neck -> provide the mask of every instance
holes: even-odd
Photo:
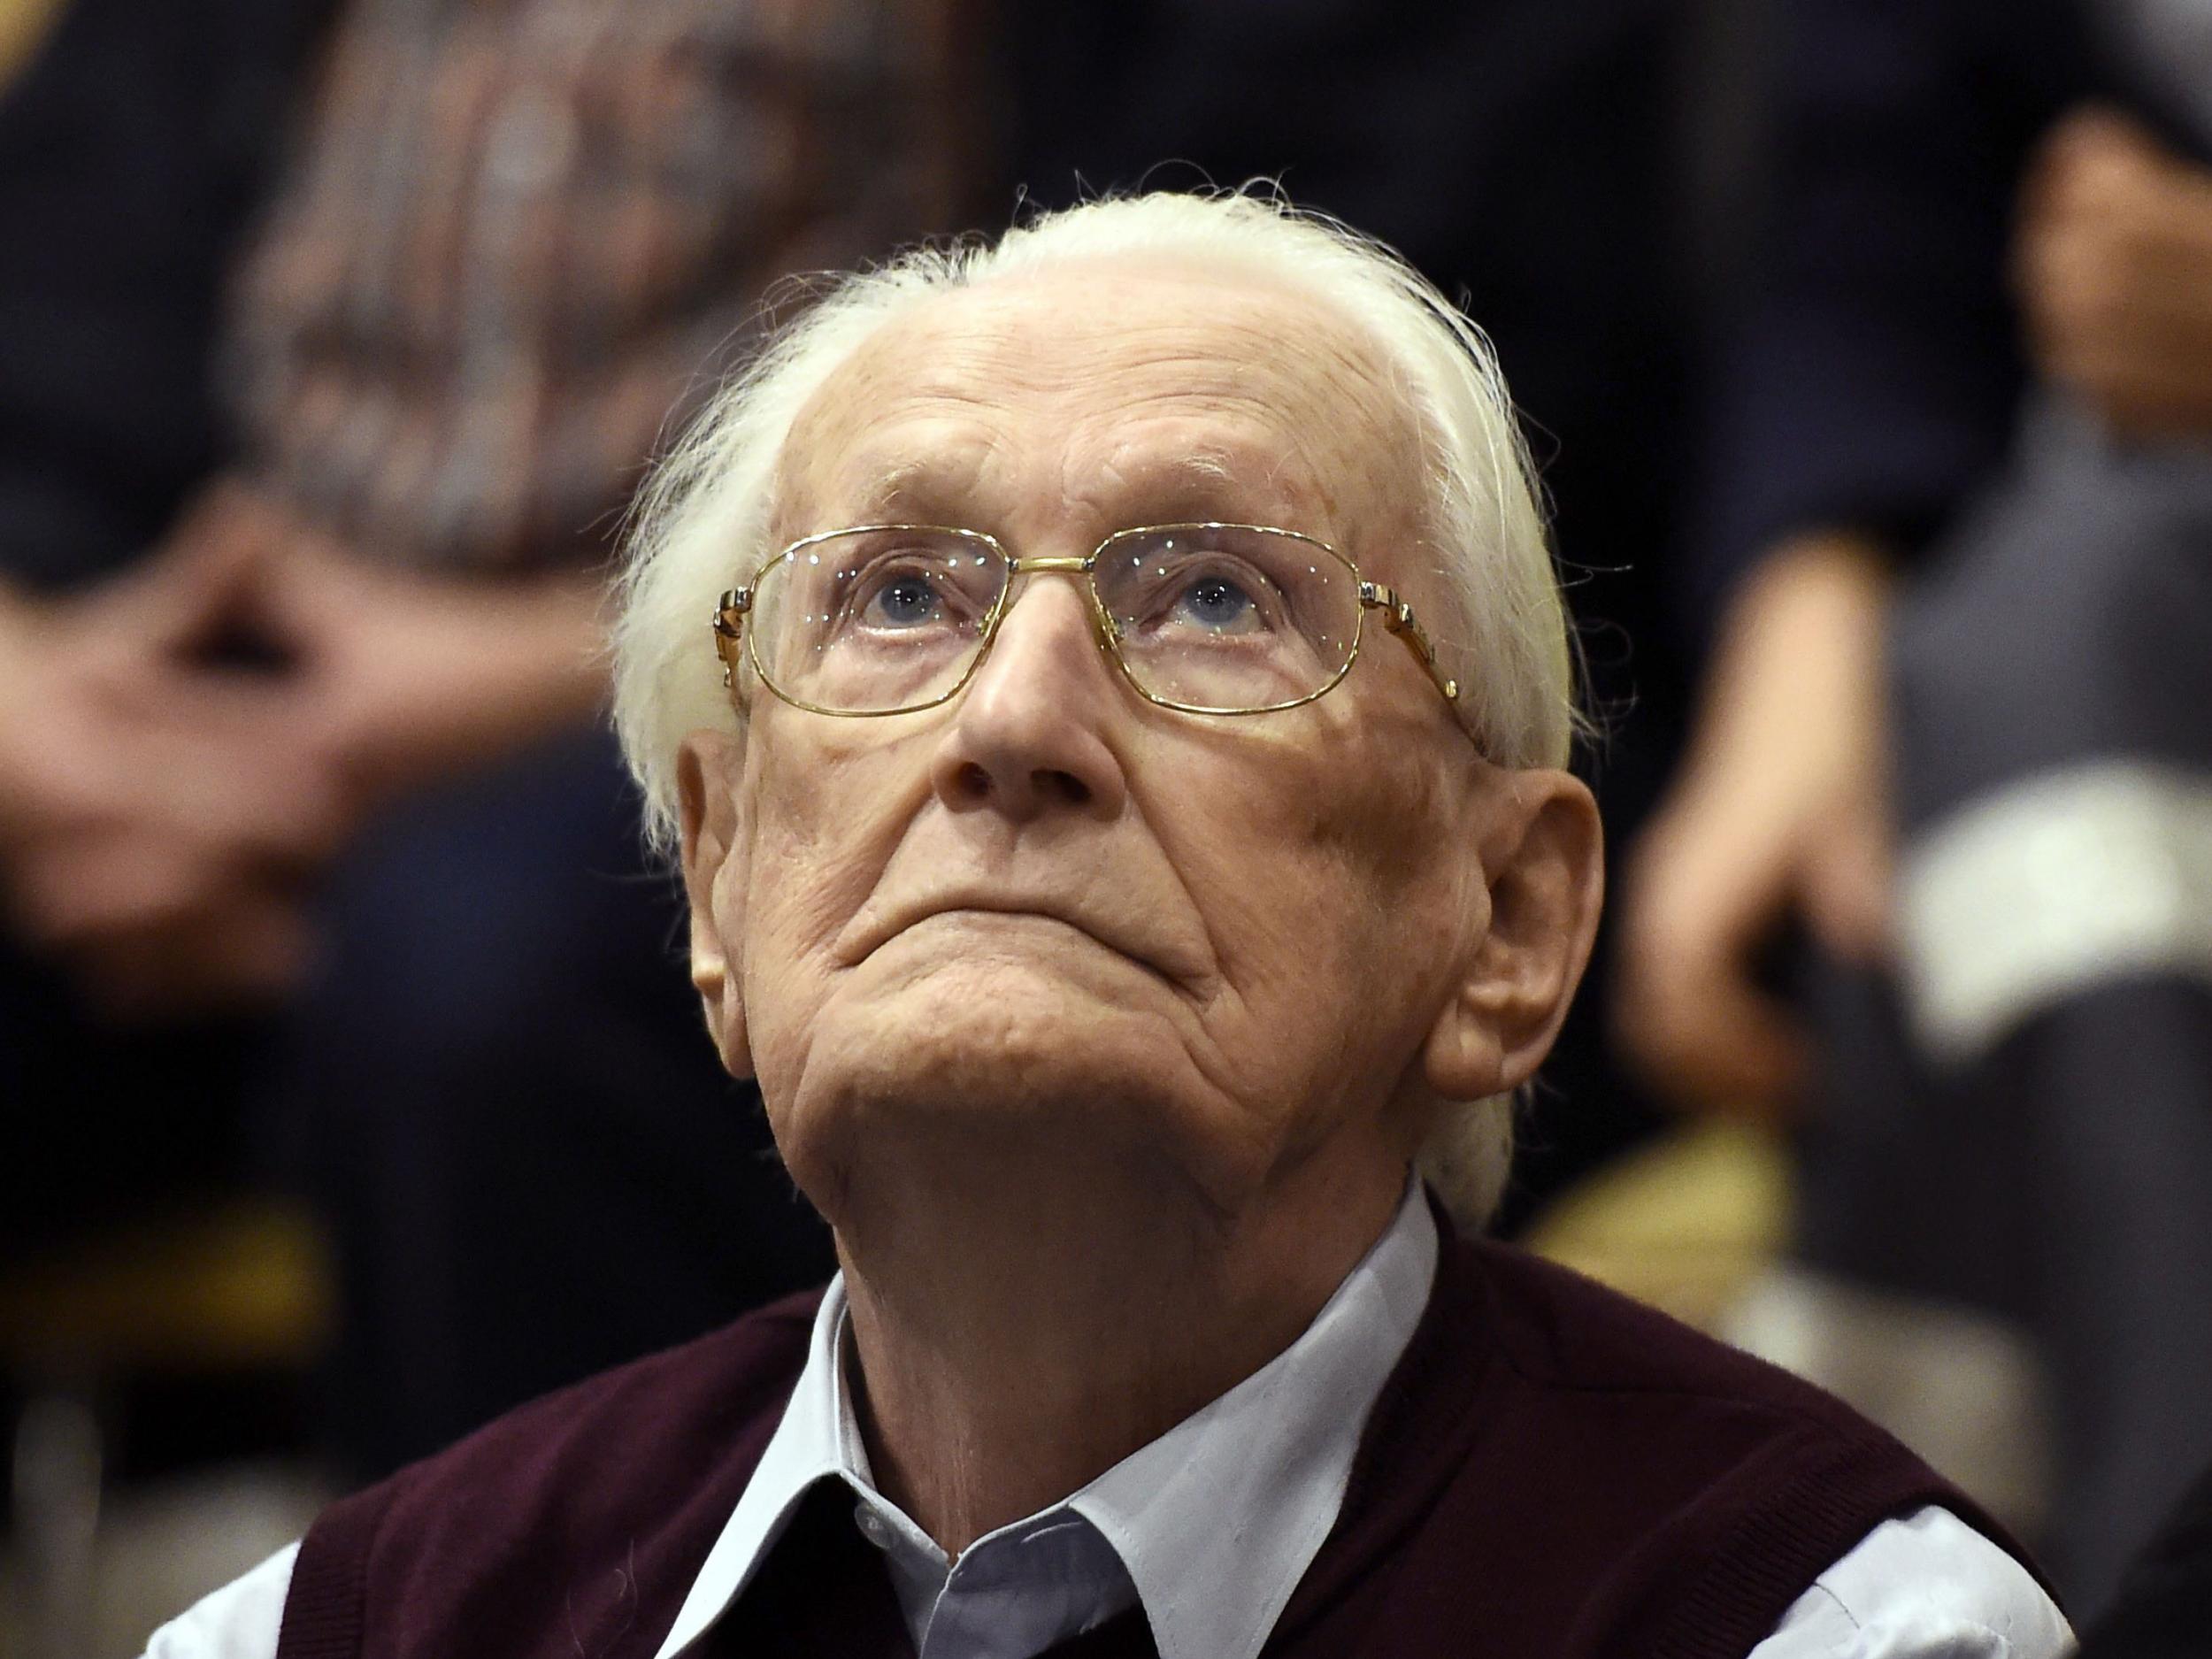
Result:
[[[1041,1180],[1033,1166],[973,1148],[947,1168],[902,1164],[899,1190],[841,1221],[837,1233],[850,1305],[859,1419],[878,1486],[953,1556],[988,1532],[1060,1502],[1253,1373],[1292,1344],[1390,1223],[1402,1193],[1403,1164],[1353,1171],[1317,1157],[1262,1200],[1230,1217],[1176,1201],[1177,1185],[1156,1166],[1115,1171],[1083,1164],[1081,1181]]]

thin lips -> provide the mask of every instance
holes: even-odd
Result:
[[[1168,965],[1158,953],[1050,897],[1014,895],[995,892],[956,891],[901,904],[866,930],[850,958],[856,964],[900,933],[931,918],[964,910],[1041,918],[1068,926],[1176,984],[1185,984],[1189,976]]]

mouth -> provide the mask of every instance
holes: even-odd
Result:
[[[840,954],[846,966],[857,966],[896,939],[933,922],[970,920],[1003,923],[1011,928],[1041,923],[1052,931],[1071,933],[1131,963],[1186,995],[1193,994],[1196,976],[1166,953],[1133,938],[1124,929],[1101,923],[1054,902],[993,894],[942,895],[932,901],[901,906],[870,919]]]

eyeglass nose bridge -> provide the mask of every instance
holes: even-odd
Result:
[[[1094,638],[1103,651],[1125,672],[1126,665],[1120,661],[1118,647],[1123,632],[1105,607],[1093,576],[1100,556],[1095,551],[1087,556],[1013,557],[1002,554],[1007,566],[1006,585],[987,632],[978,660],[987,655],[1015,603],[1014,588],[1018,578],[1027,572],[1065,573],[1083,579],[1077,584],[1092,622]]]

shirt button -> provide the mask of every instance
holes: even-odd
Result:
[[[855,1513],[856,1524],[862,1535],[871,1543],[880,1549],[887,1549],[891,1540],[887,1525],[878,1513],[864,1503],[856,1507]]]

